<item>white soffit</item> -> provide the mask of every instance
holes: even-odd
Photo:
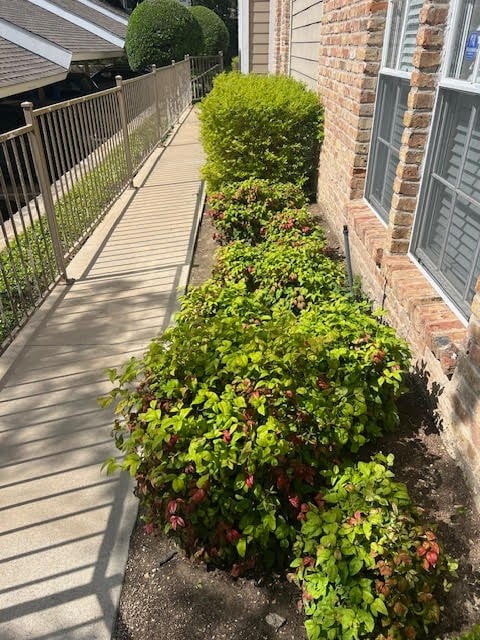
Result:
[[[60,17],[93,34],[122,49],[123,49],[125,43],[123,39],[115,35],[111,32],[90,22],[79,16],[62,8],[48,0],[26,0],[29,2]]]
[[[0,36],[6,40],[19,46],[62,67],[67,70],[69,69],[72,57],[72,53],[42,37],[32,33],[14,24],[0,18]]]

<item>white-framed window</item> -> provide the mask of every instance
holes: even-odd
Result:
[[[468,319],[477,280],[480,275],[480,29],[480,0],[458,0],[454,5],[443,75],[440,83],[422,184],[410,249],[412,254],[462,315]]]
[[[411,77],[413,55],[416,45],[416,37],[419,25],[419,16],[424,0],[390,0],[384,46],[382,64],[379,76],[371,145],[367,174],[365,197],[383,222],[387,224],[393,192],[393,185],[399,160],[400,147],[403,128],[403,117],[406,110]]]

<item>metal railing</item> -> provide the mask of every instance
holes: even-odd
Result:
[[[218,55],[214,56],[200,56],[190,57],[192,84],[192,97],[194,103],[200,100],[213,88],[213,81],[216,76],[224,71],[223,52],[220,51]]]
[[[26,126],[0,135],[0,350],[4,349],[24,322],[40,303],[54,283],[61,278],[67,280],[66,265],[96,226],[113,202],[132,181],[135,173],[158,143],[162,142],[181,115],[192,102],[192,68],[201,69],[204,77],[208,76],[208,61],[203,57],[201,66],[187,56],[185,60],[162,68],[153,68],[151,73],[125,81],[118,77],[116,87],[76,99],[37,109],[30,103],[23,104]],[[217,72],[220,57],[213,57],[210,62]],[[203,90],[210,86],[204,81]]]

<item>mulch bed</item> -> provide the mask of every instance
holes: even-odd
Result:
[[[147,535],[139,521],[132,535],[129,555],[117,621],[112,640],[259,640],[305,640],[302,614],[298,607],[299,591],[280,576],[257,580],[241,578],[235,580],[226,573],[217,570],[212,571],[185,558],[180,550],[167,538]],[[365,454],[366,459],[376,450],[394,454],[396,479],[406,483],[414,501],[426,510],[426,519],[437,523],[439,537],[445,545],[448,553],[459,561],[459,575],[444,603],[445,611],[441,627],[432,632],[432,640],[480,622],[480,516],[476,510],[460,470],[445,449],[420,375],[412,378],[412,390],[400,400],[400,429],[384,438]],[[200,284],[210,276],[215,248],[209,221],[204,219],[201,225],[190,278],[190,285]],[[268,623],[266,619],[269,614],[277,614],[281,619],[275,618]]]

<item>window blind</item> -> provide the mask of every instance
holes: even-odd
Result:
[[[379,83],[379,106],[375,121],[372,151],[370,155],[369,176],[366,196],[382,219],[387,223],[393,194],[393,186],[399,159],[399,154],[403,129],[403,119],[407,104],[409,85],[407,81],[393,76],[380,76]]]
[[[442,91],[440,114],[442,128],[433,150],[425,197],[418,215],[422,226],[415,252],[423,261],[427,269],[467,317],[470,303],[474,295],[476,281],[480,274],[480,107],[478,98],[450,91]]]
[[[423,5],[423,0],[412,0],[409,4],[405,23],[405,27],[402,40],[402,44],[399,63],[399,69],[403,71],[412,71],[412,60],[416,45],[416,39],[419,23],[419,17],[420,11]]]

